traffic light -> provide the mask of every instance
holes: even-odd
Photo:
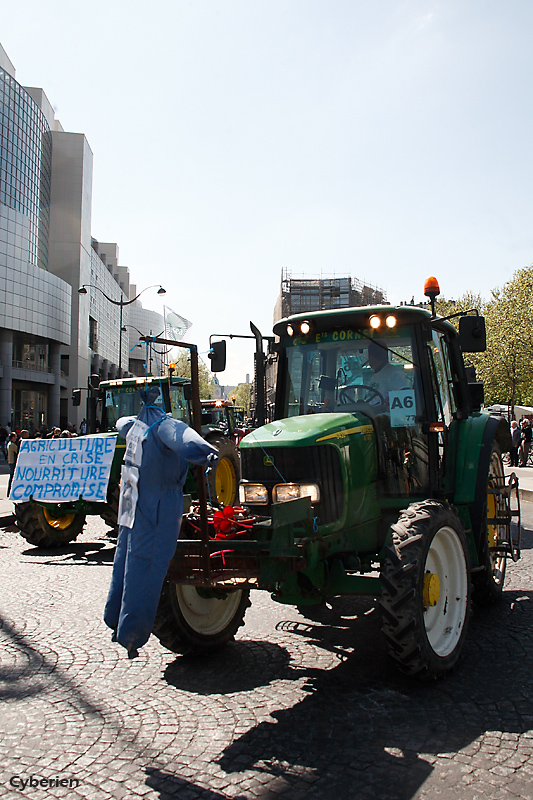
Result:
[[[81,392],[82,392],[81,388],[75,388],[72,392],[72,402],[73,406],[80,406],[81,402]]]

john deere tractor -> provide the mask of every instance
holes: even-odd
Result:
[[[59,547],[75,539],[81,532],[88,515],[100,515],[116,535],[118,531],[117,518],[121,467],[125,450],[125,440],[118,437],[108,487],[106,503],[89,502],[83,499],[66,503],[45,503],[32,500],[15,504],[16,523],[22,536],[31,544],[43,547]],[[127,378],[99,382],[96,414],[100,420],[100,436],[116,436],[116,422],[120,417],[139,414],[140,406],[139,389],[145,386],[157,386],[159,390],[158,404],[176,418],[191,424],[191,401],[192,387],[190,379],[172,375],[163,377]],[[209,499],[214,506],[232,504],[236,500],[239,477],[239,456],[231,435],[206,425],[202,429],[202,435],[221,451],[217,467],[208,474]],[[194,498],[197,494],[195,478],[189,473],[186,484],[186,491]]]
[[[247,435],[240,444],[241,461],[240,506],[210,515],[202,528],[197,507],[186,515],[177,549],[164,586],[154,632],[165,646],[177,652],[209,652],[228,642],[242,624],[251,589],[268,591],[276,602],[306,607],[340,595],[371,595],[381,606],[382,629],[390,654],[402,672],[424,679],[437,679],[455,666],[464,647],[472,601],[490,605],[501,598],[508,559],[520,556],[520,527],[517,479],[505,479],[501,454],[510,447],[508,422],[480,411],[483,388],[463,362],[463,353],[485,350],[485,320],[475,312],[460,316],[458,328],[426,308],[411,306],[375,306],[299,314],[277,322],[272,356],[278,361],[274,420]],[[432,304],[439,288],[430,282],[426,288]]]

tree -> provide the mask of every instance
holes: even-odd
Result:
[[[210,372],[205,364],[199,358],[198,362],[199,384],[200,399],[209,399],[213,396],[215,384]],[[188,351],[184,350],[177,358],[174,362],[175,366],[175,375],[183,377],[191,378],[191,373],[190,356]]]
[[[235,406],[243,407],[246,415],[250,415],[250,406],[251,384],[247,383],[240,383],[236,388],[233,394],[235,397]]]
[[[456,300],[448,300],[444,298],[437,298],[435,312],[442,317],[446,317],[459,312],[464,312],[476,309],[483,315],[484,304],[479,294],[475,294],[471,292],[467,292]],[[450,320],[457,329],[459,316]]]
[[[515,272],[512,278],[501,288],[494,289],[490,301],[483,303],[479,295],[467,293],[457,301],[442,299],[437,300],[436,311],[443,316],[477,307],[485,317],[487,334],[487,349],[485,353],[475,354],[465,354],[465,363],[475,366],[478,379],[485,384],[485,404],[531,405],[533,390],[533,334],[531,326],[533,311],[533,267],[527,267]],[[450,320],[457,326],[459,318]]]
[[[512,405],[531,405],[533,389],[533,335],[531,325],[533,310],[533,266],[516,271],[511,279],[502,288],[493,290],[491,301],[486,305],[485,312],[487,327],[487,350],[483,357],[479,376],[485,382],[486,404],[497,402]]]

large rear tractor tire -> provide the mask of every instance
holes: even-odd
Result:
[[[506,557],[494,550],[498,541],[505,541],[507,536],[506,526],[489,522],[497,518],[501,519],[510,516],[508,496],[498,491],[505,485],[505,476],[501,452],[496,442],[493,445],[487,479],[487,491],[482,515],[478,549],[478,558],[481,569],[474,571],[472,576],[473,592],[473,601],[481,605],[490,605],[500,601],[502,597],[506,571]]]
[[[61,547],[75,539],[82,532],[86,517],[84,513],[76,512],[68,513],[57,517],[48,509],[30,501],[28,502],[14,504],[16,521],[20,533],[29,543],[38,547],[49,548]]]
[[[249,591],[242,589],[224,594],[187,585],[181,585],[165,582],[162,592],[154,626],[153,633],[164,647],[174,652],[184,654],[190,653],[200,655],[209,653],[223,646],[233,639],[238,628],[243,625],[246,609],[250,606]]]
[[[207,478],[210,502],[214,505],[225,506],[234,506],[237,500],[238,488],[240,477],[240,459],[238,451],[232,441],[216,435],[207,437],[207,441],[219,450],[219,457],[214,468],[207,473]]]
[[[441,678],[455,666],[463,650],[470,613],[470,599],[471,589],[468,547],[462,524],[454,507],[431,500],[411,504],[401,515],[397,523],[392,526],[392,540],[382,566],[381,579],[383,590],[381,601],[382,617],[382,628],[391,655],[402,672],[420,679],[429,680]]]

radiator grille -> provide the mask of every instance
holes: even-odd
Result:
[[[264,484],[269,490],[277,483],[302,482],[319,483],[321,500],[315,507],[315,512],[319,519],[319,524],[325,524],[335,521],[341,516],[343,507],[342,476],[339,452],[333,447],[326,445],[298,448],[271,448],[266,452],[258,448],[241,450],[241,471],[243,479],[251,482]],[[274,461],[275,466],[267,464],[269,456]]]

